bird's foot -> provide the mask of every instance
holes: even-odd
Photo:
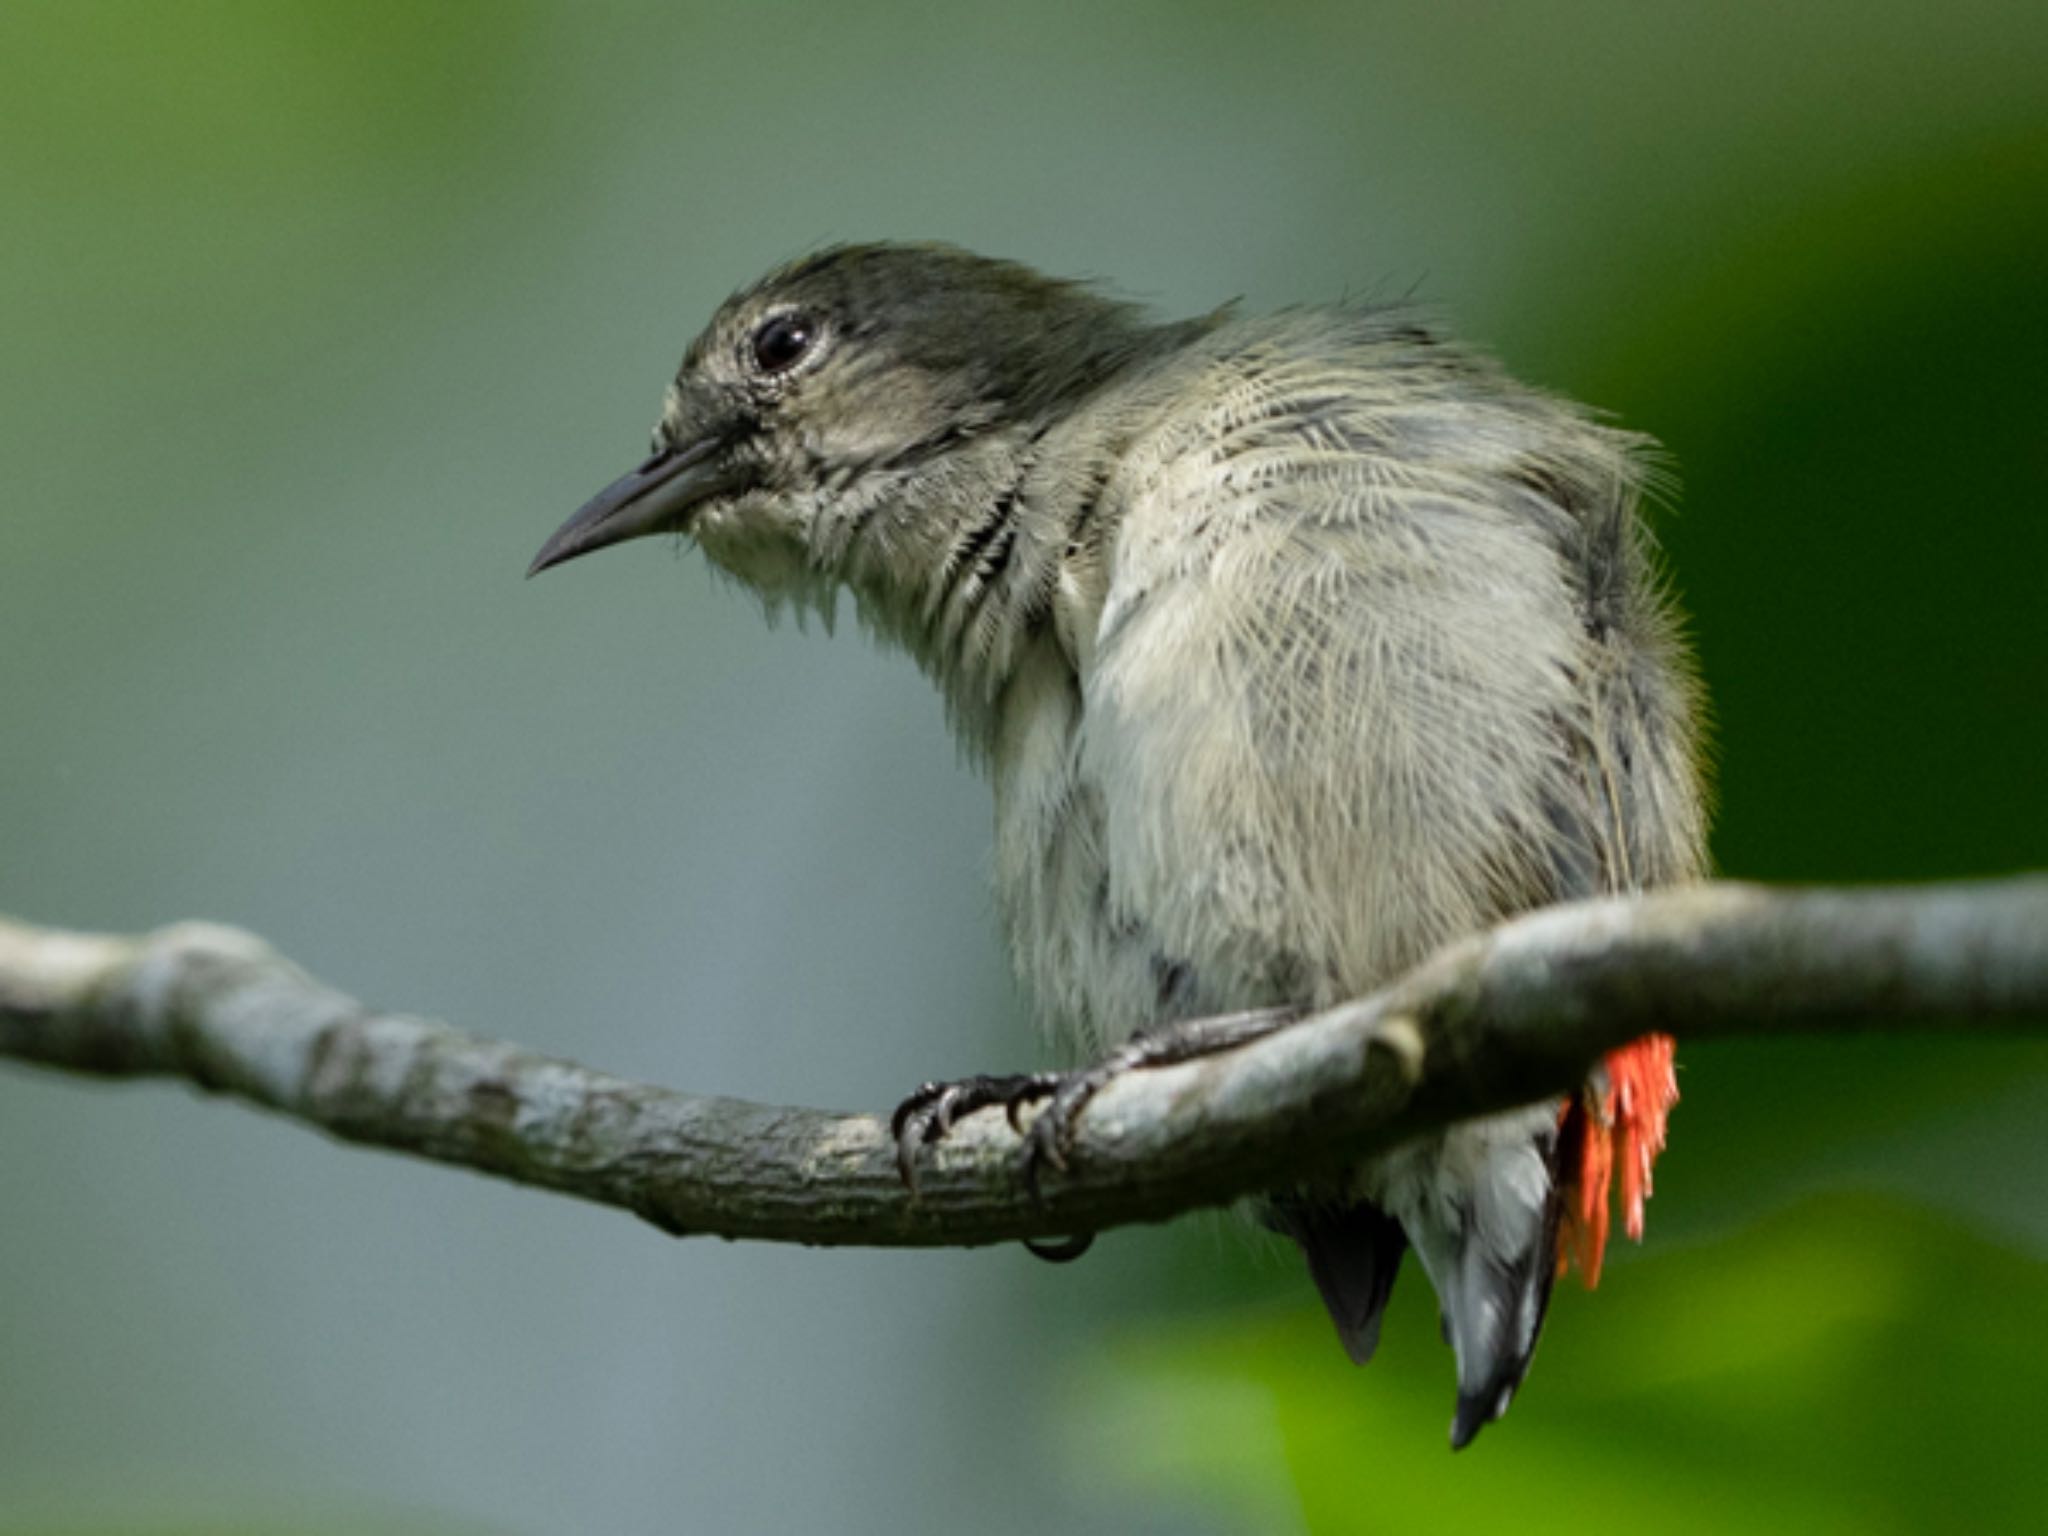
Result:
[[[1013,1130],[1025,1136],[1019,1116],[1024,1105],[1056,1094],[1064,1080],[1061,1073],[1045,1072],[1025,1074],[981,1075],[951,1082],[927,1081],[899,1104],[891,1116],[891,1133],[896,1142],[898,1171],[905,1185],[914,1194],[917,1190],[917,1158],[922,1147],[945,1138],[958,1118],[985,1107],[1002,1107]],[[1025,1249],[1047,1262],[1062,1263],[1078,1258],[1093,1244],[1093,1234],[1079,1234],[1059,1240],[1024,1240]],[[1027,1167],[1027,1177],[1035,1197],[1038,1183]]]
[[[1298,1010],[1276,1008],[1179,1022],[1136,1035],[1093,1064],[1070,1071],[971,1077],[953,1082],[927,1082],[898,1105],[891,1120],[899,1171],[907,1187],[915,1192],[919,1149],[944,1138],[958,1119],[979,1109],[999,1106],[1022,1139],[1021,1173],[1034,1198],[1039,1197],[1044,1169],[1065,1173],[1075,1150],[1079,1117],[1100,1090],[1126,1072],[1176,1064],[1241,1046],[1269,1034],[1300,1016]],[[1043,1105],[1027,1125],[1022,1118],[1026,1107]],[[1041,1257],[1074,1257],[1077,1253],[1041,1253]]]
[[[1013,1130],[1023,1134],[1019,1114],[1025,1105],[1053,1094],[1063,1078],[1059,1072],[982,1075],[951,1081],[926,1081],[898,1104],[889,1121],[899,1173],[907,1189],[917,1192],[917,1160],[921,1147],[943,1140],[958,1118],[987,1107],[1002,1107]]]

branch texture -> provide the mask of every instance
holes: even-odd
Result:
[[[1161,1219],[1295,1181],[1457,1120],[1572,1090],[1602,1053],[1653,1030],[1692,1040],[1738,1035],[1874,1029],[2039,1030],[2048,1025],[2048,875],[1896,890],[1787,890],[1720,884],[1545,909],[1453,946],[1384,991],[1195,1062],[1128,1073],[1105,1088],[1081,1115],[1072,1163],[1033,1199],[1019,1176],[1019,1142],[998,1112],[975,1113],[926,1154],[915,1197],[900,1184],[887,1125],[880,1119],[680,1093],[624,1080],[415,1017],[376,1013],[311,978],[250,934],[188,923],[136,938],[83,935],[0,921],[0,1055],[90,1075],[175,1077],[270,1108],[342,1138],[462,1166],[633,1211],[668,1232],[826,1244],[937,1246],[1049,1237]]]

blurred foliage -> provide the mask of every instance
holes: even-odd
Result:
[[[1820,1532],[2037,1530],[2040,1490],[2029,1474],[2039,1432],[2035,1406],[2048,1391],[2048,1293],[2038,1268],[1943,1218],[1868,1198],[1804,1203],[1719,1244],[1679,1248],[1628,1266],[1592,1298],[1561,1286],[1538,1365],[1511,1415],[1456,1458],[1446,1450],[1450,1377],[1412,1277],[1380,1354],[1361,1377],[1332,1347],[1325,1321],[1300,1311],[1132,1331],[1076,1375],[1067,1409],[1072,1454],[1094,1476],[1184,1497],[1193,1489],[1242,1511],[1256,1529],[1394,1533],[1510,1527],[1529,1536],[1577,1536],[1591,1527],[1716,1534],[1741,1529]]]
[[[976,892],[986,817],[911,669],[840,639],[762,633],[752,609],[650,552],[522,590],[517,572],[558,515],[637,454],[662,375],[705,308],[767,263],[827,238],[937,236],[1118,283],[1170,312],[1416,288],[1522,376],[1592,402],[1667,445],[1682,493],[1656,517],[1716,701],[1722,870],[1775,880],[1906,880],[2048,865],[2048,12],[2012,4],[1452,5],[532,5],[21,2],[0,8],[0,463],[0,906],[38,920],[127,928],[195,914],[246,922],[348,988],[650,1077],[757,1097],[877,1105],[924,1075],[1014,1065],[1028,1053]],[[1465,1528],[2033,1530],[2048,1283],[2048,1045],[1880,1039],[1692,1048],[1649,1236],[1590,1297],[1565,1289],[1523,1401],[1462,1457],[1442,1449],[1452,1383],[1418,1274],[1402,1281],[1379,1362],[1347,1367],[1291,1258],[1214,1218],[1110,1237],[1071,1271],[1004,1254],[884,1256],[656,1246],[615,1218],[336,1149],[225,1110],[0,1075],[0,1532],[275,1528],[246,1510],[314,1510],[301,1525],[433,1529],[757,1529],[1126,1531]]]

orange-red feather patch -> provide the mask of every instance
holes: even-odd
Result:
[[[1632,1240],[1641,1241],[1655,1160],[1665,1145],[1668,1116],[1678,1097],[1674,1039],[1657,1033],[1608,1054],[1600,1078],[1567,1103],[1559,1132],[1564,1144],[1560,1172],[1566,1184],[1565,1209],[1557,1250],[1560,1271],[1575,1262],[1588,1288],[1598,1284],[1611,1220],[1611,1193],[1617,1164],[1621,1175],[1620,1197],[1625,1231]]]

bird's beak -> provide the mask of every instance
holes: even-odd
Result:
[[[696,507],[718,494],[739,488],[740,481],[722,458],[728,442],[718,437],[709,437],[684,447],[663,449],[598,493],[559,527],[538,552],[527,572],[529,577],[574,558],[636,537],[685,529]]]

